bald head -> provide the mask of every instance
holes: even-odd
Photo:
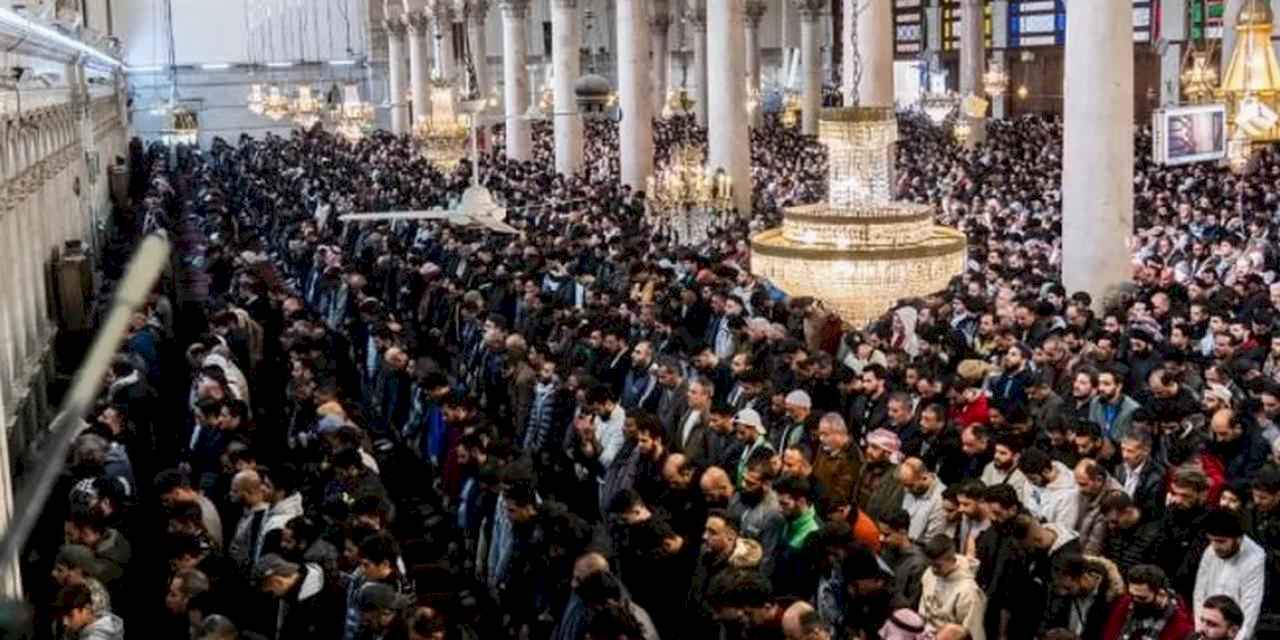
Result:
[[[802,621],[811,614],[815,613],[815,609],[805,601],[797,601],[785,610],[782,619],[782,629],[786,640],[806,640],[807,633]]]
[[[734,496],[734,489],[733,484],[728,475],[722,468],[713,466],[709,468],[704,472],[700,482],[700,488],[709,502],[716,503],[726,503]]]
[[[231,483],[231,493],[233,498],[238,501],[247,509],[252,509],[267,502],[270,494],[269,488],[257,471],[252,469],[247,469],[234,474]]]

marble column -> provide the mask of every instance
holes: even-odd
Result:
[[[1160,0],[1160,21],[1159,30],[1161,38],[1165,43],[1165,48],[1160,60],[1159,104],[1163,107],[1176,105],[1180,100],[1182,60],[1189,35],[1187,8],[1187,0]]]
[[[1111,0],[1073,0],[1067,15],[1064,73],[1063,236],[1063,283],[1068,292],[1087,291],[1092,297],[1094,310],[1100,310],[1116,285],[1131,280],[1132,272],[1129,243],[1133,229],[1134,71],[1131,3]]]
[[[469,0],[467,6],[466,27],[469,47],[481,95],[487,98],[494,95],[488,58],[486,26],[486,20],[490,5],[490,0]]]
[[[647,178],[653,173],[654,146],[652,122],[653,103],[649,72],[650,60],[648,30],[648,0],[616,0],[617,26],[618,95],[622,118],[620,124],[620,152],[621,182],[635,190],[645,190]]]
[[[801,90],[801,132],[806,135],[816,135],[819,115],[822,104],[822,90],[823,80],[822,71],[821,42],[822,20],[826,4],[826,0],[794,0],[800,17],[801,65],[802,75]]]
[[[857,80],[856,92],[858,105],[873,107],[893,107],[894,101],[893,63],[894,34],[892,0],[846,0],[845,10],[853,13],[853,5],[857,7],[855,31],[858,62],[856,66]]]
[[[1008,0],[995,0],[991,3],[992,11],[992,41],[991,60],[1001,65],[1009,79],[1009,87],[1005,95],[988,97],[991,101],[991,117],[996,120],[1001,120],[1006,117],[1009,97],[1010,93],[1016,90],[1009,62],[1008,47],[1008,16],[1009,4]]]
[[[412,124],[429,118],[430,114],[429,85],[432,72],[428,55],[429,40],[431,32],[429,15],[417,10],[406,17],[409,51],[409,64],[412,101]]]
[[[766,0],[746,0],[744,11],[744,32],[746,63],[746,76],[747,90],[754,91],[757,97],[756,107],[749,115],[752,126],[759,126],[763,121],[763,97],[761,83],[761,53],[759,41],[759,27],[768,7]]]
[[[668,91],[669,56],[669,32],[672,21],[670,0],[651,0],[651,14],[649,20],[651,60],[651,84],[653,101],[652,114],[661,114],[665,104]]]
[[[410,127],[410,118],[405,97],[409,72],[405,59],[406,27],[400,19],[388,19],[385,24],[388,42],[389,98],[392,132],[397,135],[408,134]]]
[[[552,24],[552,50],[554,110],[554,140],[556,171],[561,174],[572,175],[581,169],[583,162],[583,124],[577,108],[573,85],[580,76],[580,61],[581,35],[578,16],[578,0],[552,0],[551,10]]]
[[[983,75],[985,70],[984,11],[982,0],[961,0],[960,71],[959,85],[962,98],[970,96],[985,98]],[[985,125],[986,119],[984,113],[979,115],[963,114],[968,120],[971,130],[965,144],[969,149],[984,141],[986,137]]]
[[[1225,0],[1222,18],[1222,31],[1219,78],[1225,77],[1237,38],[1235,27],[1240,9],[1247,0]]]
[[[445,78],[452,78],[454,71],[454,52],[453,31],[454,11],[450,2],[439,1],[434,3],[430,13],[434,41],[433,46],[433,54],[435,62],[435,70]]]
[[[694,107],[698,124],[704,127],[708,125],[708,57],[707,0],[690,0],[686,33],[691,32],[693,44],[692,78]]]
[[[522,118],[529,106],[529,75],[527,71],[527,24],[529,0],[501,0],[503,36],[503,56],[506,150],[507,156],[514,160],[526,161],[532,159],[532,139],[530,123]]]
[[[708,168],[714,171],[723,169],[732,180],[734,203],[740,216],[750,217],[752,188],[750,169],[749,136],[745,99],[745,61],[741,53],[745,47],[744,4],[741,0],[707,0],[708,65],[707,74],[711,84],[709,93]]]

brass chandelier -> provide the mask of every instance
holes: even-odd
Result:
[[[963,272],[966,260],[966,239],[960,231],[935,225],[930,205],[893,201],[894,145],[898,138],[896,116],[891,108],[854,107],[823,110],[819,122],[819,139],[829,151],[829,201],[785,208],[782,226],[767,230],[752,237],[751,272],[768,280],[791,296],[809,296],[822,300],[846,322],[861,326],[879,317],[899,299],[929,294],[945,288],[952,278]]]
[[[652,223],[681,245],[695,245],[704,242],[717,223],[720,216],[732,208],[732,181],[724,171],[709,172],[704,166],[705,156],[699,148],[691,144],[681,144],[674,149],[668,163],[647,179],[646,190],[649,213]]]
[[[363,139],[372,128],[375,116],[375,111],[373,105],[360,99],[358,84],[350,83],[343,86],[343,100],[334,110],[332,114],[332,120],[335,133],[349,142],[354,143]]]
[[[454,92],[452,83],[444,75],[437,72],[432,75],[429,91],[430,115],[421,117],[415,122],[412,132],[414,139],[419,143],[421,156],[442,171],[450,171],[458,165],[465,156],[470,126],[468,119],[454,112]]]

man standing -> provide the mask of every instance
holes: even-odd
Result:
[[[1244,614],[1244,622],[1237,636],[1240,640],[1250,639],[1262,608],[1266,567],[1266,553],[1258,544],[1244,534],[1243,526],[1236,514],[1221,510],[1209,512],[1202,523],[1211,547],[1203,552],[1195,582],[1194,599],[1197,620],[1201,617],[1204,602],[1212,595],[1226,595],[1239,604]]]
[[[1044,452],[1036,448],[1030,448],[1022,454],[1021,468],[1031,485],[1029,511],[1042,521],[1054,523],[1066,529],[1072,529],[1076,526],[1078,518],[1078,489],[1072,470],[1062,463],[1052,459]]]
[[[921,578],[922,596],[918,611],[930,627],[939,628],[949,624],[957,624],[964,627],[974,640],[986,640],[984,621],[986,602],[986,596],[975,580],[971,559],[958,555],[952,541],[947,536],[934,536],[925,543],[924,552],[930,567]]]
[[[908,458],[898,469],[898,479],[904,489],[902,508],[910,515],[910,524],[909,535],[914,542],[927,541],[944,532],[946,528],[946,515],[942,503],[942,494],[946,487],[918,458]]]
[[[1011,486],[1016,492],[1024,505],[1030,504],[1030,488],[1027,478],[1019,466],[1023,449],[1022,441],[1015,437],[1002,435],[996,438],[993,458],[983,469],[980,479],[985,486],[992,486],[998,484],[1006,484]]]
[[[854,496],[855,485],[862,463],[844,420],[838,413],[828,413],[821,418],[818,427],[820,449],[815,455],[813,466],[813,481],[821,486],[830,501],[836,504],[849,504]]]
[[[1181,640],[1187,638],[1194,630],[1191,614],[1186,606],[1171,588],[1164,572],[1156,565],[1137,565],[1130,570],[1127,576],[1127,594],[1120,597],[1113,606],[1101,636],[1102,640],[1117,640],[1135,638],[1158,640]]]

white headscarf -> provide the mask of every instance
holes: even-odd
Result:
[[[897,344],[898,336],[894,335],[894,346],[900,348],[913,358],[919,354],[919,340],[915,330],[919,315],[916,308],[909,306],[903,306],[894,311],[895,317],[901,322],[903,329],[900,346]]]

